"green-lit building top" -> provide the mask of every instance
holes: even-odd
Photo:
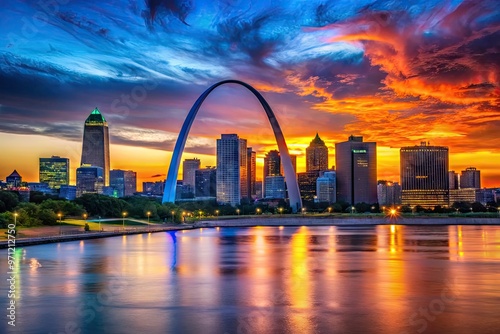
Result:
[[[104,117],[101,113],[97,107],[91,112],[91,113],[88,117],[85,122],[85,125],[107,125],[107,122]]]

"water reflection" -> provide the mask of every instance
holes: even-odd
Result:
[[[500,327],[494,306],[500,298],[500,226],[416,226],[384,225],[369,227],[272,227],[204,229],[188,231],[156,233],[30,247],[17,253],[19,270],[15,273],[20,312],[18,328],[22,333],[64,332],[66,324],[71,323],[83,332],[101,333],[107,330],[113,332],[224,333],[357,333],[415,333],[425,327],[425,332],[483,332]],[[0,267],[3,276],[8,270],[4,255]],[[7,289],[2,284],[0,293],[6,297]],[[420,311],[430,312],[428,320]]]

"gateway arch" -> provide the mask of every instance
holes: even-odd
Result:
[[[290,203],[290,205],[294,213],[298,211],[302,208],[302,202],[296,176],[282,131],[272,109],[262,95],[255,89],[247,83],[237,80],[225,80],[217,83],[208,88],[195,102],[185,120],[177,140],[173,153],[166,180],[162,203],[168,202],[175,203],[177,179],[181,156],[183,152],[189,131],[200,107],[209,94],[217,87],[226,84],[237,84],[246,88],[254,94],[261,104],[268,118],[274,133],[278,146],[285,175]]]

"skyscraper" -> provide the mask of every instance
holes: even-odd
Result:
[[[363,142],[363,137],[350,135],[347,142],[335,143],[335,154],[337,178],[337,201],[343,201],[352,205],[363,202],[371,204],[377,202],[377,167],[376,142]]]
[[[132,196],[137,191],[136,172],[129,170],[130,171],[120,170],[110,170],[110,187],[112,187],[115,195],[120,198],[128,196]]]
[[[306,172],[319,171],[323,171],[328,170],[328,149],[325,144],[323,140],[319,137],[318,132],[315,137],[310,144],[306,149]]]
[[[83,139],[82,155],[81,160],[81,165],[88,165],[97,166],[103,168],[103,179],[105,187],[109,185],[110,158],[109,141],[109,131],[107,122],[96,106],[95,108],[85,121]]]
[[[398,182],[394,182],[382,180],[378,181],[377,190],[378,202],[380,206],[393,206],[401,204],[401,186]]]
[[[247,157],[246,143],[246,139],[240,139],[237,134],[222,134],[221,139],[217,139],[217,171],[216,175],[217,185],[217,202],[223,204],[229,204],[234,206],[240,204],[240,200],[242,197],[241,187],[244,182],[246,187],[246,155]],[[245,157],[243,165],[242,161],[242,157]]]
[[[69,185],[69,177],[70,163],[68,158],[62,158],[58,156],[53,156],[50,158],[39,158],[39,182],[44,183],[48,183],[49,187],[52,188],[59,189],[61,185]]]
[[[240,198],[250,198],[250,195],[248,185],[248,181],[249,177],[247,165],[247,139],[239,139],[240,145],[239,151],[240,157]]]
[[[192,187],[194,193],[195,183],[195,171],[199,169],[201,164],[199,159],[195,158],[193,159],[185,159],[183,162],[183,185],[185,186],[187,185]]]
[[[217,178],[216,177],[217,169],[214,167],[208,167],[203,169],[199,169],[195,171],[195,197],[216,197],[216,182]]]
[[[478,170],[474,167],[469,167],[462,171],[461,170],[460,183],[460,188],[464,189],[465,188],[472,188],[479,189],[481,188],[480,179],[480,170]]]
[[[316,183],[316,194],[318,202],[325,202],[332,203],[336,202],[336,172],[334,171],[323,172],[323,176],[317,178]]]
[[[103,179],[104,172],[102,167],[87,165],[83,165],[76,169],[76,196],[79,197],[86,193],[97,193],[102,194],[104,184]]]
[[[460,187],[459,178],[459,174],[454,171],[450,171],[448,172],[449,182],[449,188],[450,190],[459,189]]]
[[[280,155],[277,150],[270,150],[264,158],[263,173],[263,179],[264,197],[269,197],[271,196],[265,192],[269,189],[266,184],[268,176],[282,176],[281,171],[281,164]]]
[[[249,199],[251,199],[255,198],[256,194],[255,181],[256,183],[256,152],[251,149],[253,148],[249,147],[247,149],[247,176],[248,174],[247,182],[247,186],[249,194]]]
[[[320,171],[311,171],[307,172],[297,173],[298,184],[299,186],[301,197],[304,202],[311,202],[315,200],[316,194],[316,190],[317,180],[320,175]]]
[[[275,175],[271,176],[267,176],[265,179],[265,190],[264,188],[265,194],[264,198],[280,198],[284,199],[286,195],[285,192],[285,179],[283,176],[279,175]]]
[[[448,147],[436,146],[431,146],[422,141],[421,146],[402,147],[400,150],[400,169],[402,192],[402,205],[417,205],[430,208],[439,205],[444,206],[449,204],[449,179],[448,168],[449,152]]]

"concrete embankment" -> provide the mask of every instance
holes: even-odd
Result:
[[[130,229],[116,231],[94,232],[80,233],[52,236],[48,236],[32,238],[16,238],[14,243],[9,244],[8,241],[0,241],[0,249],[11,247],[20,247],[59,242],[63,242],[83,240],[118,236],[127,235],[158,232],[182,230],[187,229],[194,229],[193,225],[180,225],[178,226],[171,226],[150,228]]]

